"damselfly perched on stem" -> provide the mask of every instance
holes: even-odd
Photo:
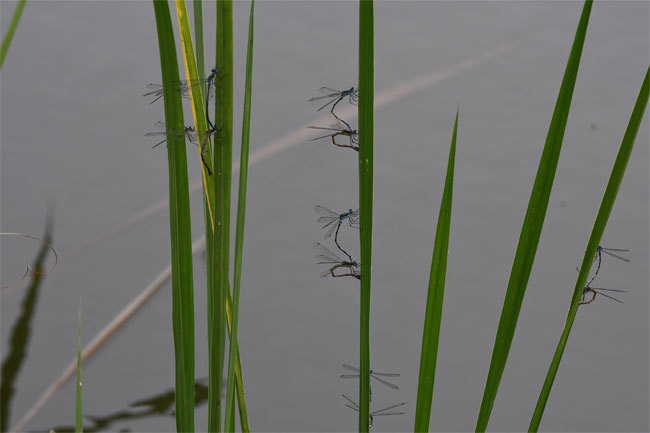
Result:
[[[347,97],[351,104],[356,105],[358,100],[358,90],[353,87],[349,89],[345,90],[340,90],[334,89],[327,87],[321,87],[318,91],[324,94],[323,95],[315,97],[309,99],[309,102],[317,101],[325,99],[329,99],[331,100],[321,107],[316,111],[320,111],[322,110],[331,104],[333,104],[330,111],[334,115],[334,109],[338,103],[342,100]]]
[[[184,135],[188,141],[196,145],[198,144],[197,137],[195,129],[191,126],[187,126],[180,130],[172,129],[167,130],[165,122],[159,121],[155,123],[155,126],[162,131],[149,132],[144,135],[148,137],[151,136],[164,136],[165,138],[151,147],[154,148],[167,141],[167,134],[169,133],[173,134],[177,138],[182,138]]]
[[[154,99],[149,103],[152,104],[158,100],[163,97],[164,93],[163,89],[163,85],[156,83],[150,83],[146,86],[150,91],[143,94],[143,97],[153,97]],[[181,80],[173,83],[172,91],[180,92],[182,98],[189,98],[189,86],[187,80]],[[212,69],[212,73],[205,79],[201,79],[197,80],[197,83],[202,85],[207,84],[206,92],[207,96],[206,99],[208,100],[211,98],[209,86],[213,83],[214,78],[219,71]]]
[[[619,260],[629,263],[630,260],[620,255],[621,252],[629,252],[629,249],[624,249],[606,248],[599,245],[595,254],[594,260],[597,264],[594,274],[588,282],[587,287],[595,279],[599,272],[601,267],[602,259],[602,254],[604,253]]]
[[[333,277],[342,277],[351,276],[360,280],[361,278],[360,269],[360,264],[350,258],[349,260],[342,259],[336,254],[321,244],[317,242],[313,245],[317,250],[319,254],[317,256],[320,260],[317,264],[324,264],[333,265],[319,276],[323,278],[329,275]],[[345,273],[337,273],[336,270],[341,270]]]
[[[209,107],[208,103],[211,98],[211,90],[214,84],[214,80],[219,72],[217,69],[213,68],[210,75],[205,79],[206,85],[206,105],[205,109],[206,115],[206,119],[210,129],[211,128],[215,127],[210,120],[209,115]]]
[[[384,373],[376,372],[370,369],[370,377],[373,378],[379,382],[392,389],[397,390],[400,388],[398,386],[382,378],[383,377],[400,377],[400,374],[396,373]],[[358,368],[351,366],[347,364],[342,364],[342,367],[350,371],[355,372],[355,374],[341,374],[340,377],[344,379],[359,378],[360,376],[360,371]],[[371,400],[372,398],[372,388],[370,386],[369,392]]]
[[[358,228],[358,221],[359,211],[358,209],[354,211],[350,208],[347,212],[339,213],[335,212],[318,204],[313,210],[321,216],[317,218],[317,222],[325,223],[322,229],[330,228],[325,233],[324,239],[328,239],[333,234],[337,227],[347,220],[350,226],[353,227]]]
[[[356,130],[352,130],[349,124],[335,116],[335,121],[328,127],[312,126],[308,126],[308,128],[327,131],[329,133],[309,140],[313,141],[329,137],[334,145],[339,147],[350,148],[358,152],[359,151],[358,142],[358,134]],[[347,137],[350,144],[343,144],[336,141],[337,136]]]
[[[601,295],[614,301],[621,303],[624,303],[616,298],[610,295],[603,293],[603,291],[623,293],[628,293],[624,290],[613,289],[599,288],[591,288],[588,283],[583,290],[582,296],[579,305],[589,304],[594,301],[597,295]],[[587,299],[587,294],[591,293],[591,298]]]
[[[404,412],[395,412],[390,410],[406,405],[406,402],[402,402],[394,405],[389,406],[385,408],[374,411],[369,414],[369,428],[372,428],[374,423],[374,416],[404,415]],[[357,403],[352,400],[344,394],[341,395],[350,403],[346,403],[345,406],[355,411],[359,412],[359,407]]]

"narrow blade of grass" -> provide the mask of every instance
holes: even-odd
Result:
[[[359,399],[359,432],[365,432],[369,431],[370,355],[370,344],[369,340],[372,258],[373,192],[374,144],[374,6],[373,0],[360,0],[359,5],[359,115],[358,119],[359,137],[359,184],[361,283],[360,298],[360,364]]]
[[[476,427],[476,431],[482,432],[486,429],[513,339],[519,314],[534,261],[543,225],[558,162],[574,89],[592,5],[592,0],[587,0],[584,6],[573,44],[549,129],[521,232],[511,271],[495,341],[489,370]]]
[[[78,330],[77,353],[77,360],[76,393],[75,416],[75,433],[83,433],[82,397],[82,333],[81,329],[82,325],[82,321],[81,305],[78,312]]]
[[[27,0],[19,0],[16,6],[16,8],[8,29],[3,39],[2,44],[0,50],[0,70],[4,63],[5,57],[18,24],[20,18],[22,14],[26,1]]]
[[[236,228],[233,286],[229,356],[228,365],[228,378],[226,392],[226,417],[224,431],[229,432],[234,432],[234,411],[235,371],[237,348],[238,317],[241,277],[246,207],[247,183],[249,156],[250,129],[251,113],[251,98],[254,38],[254,14],[255,0],[251,2],[246,68],[246,74],[242,129],[240,164],[238,201]]]
[[[208,209],[209,219],[206,223],[214,233],[214,217],[212,208],[214,191],[212,182],[207,182],[207,172],[204,163],[203,155],[205,155],[205,162],[211,161],[211,153],[208,139],[205,144],[207,148],[204,153],[204,139],[207,129],[207,120],[205,111],[205,107],[203,103],[202,86],[198,81],[199,75],[195,59],[190,27],[186,7],[185,0],[175,0],[177,14],[186,75],[195,127],[197,132],[198,150],[201,161],[202,179],[204,187],[205,203]]]
[[[203,29],[202,0],[193,0],[192,2],[194,19],[194,32],[196,43],[196,58],[198,71],[200,80],[204,80],[205,76],[204,47]]]
[[[570,332],[578,310],[580,299],[590,271],[596,251],[599,245],[618,193],[635,141],[648,102],[649,92],[649,69],[646,74],[620,147],[590,236],[576,284],[566,322],[540,394],[529,428],[529,432],[537,432],[549,395],[567,343]]]
[[[456,144],[458,121],[458,108],[457,110],[452,137],[445,185],[440,208],[432,260],[426,310],[423,331],[420,367],[414,432],[425,432],[429,430],[429,426],[435,375],[444,294],[451,218]]]
[[[215,97],[215,123],[220,128],[214,136],[214,173],[212,177],[215,200],[214,206],[216,223],[212,245],[213,255],[210,259],[209,266],[214,273],[208,310],[209,365],[210,369],[208,431],[221,431],[221,412],[222,404],[221,395],[225,348],[225,316],[226,292],[230,296],[228,280],[229,276],[230,232],[230,199],[232,167],[233,55],[232,4],[230,0],[219,0],[216,4],[216,47],[215,66],[219,73],[214,83]]]
[[[178,432],[190,432],[194,430],[194,325],[193,290],[192,246],[189,196],[185,138],[170,133],[167,138],[168,149],[170,218],[172,285],[172,312],[175,358],[176,427]],[[153,0],[154,5],[161,61],[162,81],[164,89],[173,89],[179,78],[176,50],[170,13],[167,2]],[[175,130],[180,130],[184,127],[182,103],[180,93],[173,91],[164,91],[165,122]]]
[[[237,344],[236,351],[236,359],[235,372],[236,388],[241,427],[242,433],[246,433],[250,432],[250,429],[247,416],[247,409],[244,396],[243,385],[243,381],[239,351],[237,342],[234,342]],[[231,334],[232,314],[232,301],[230,293],[230,289],[226,286],[226,312],[228,333]]]

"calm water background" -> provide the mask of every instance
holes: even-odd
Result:
[[[375,431],[409,430],[413,424],[422,326],[435,224],[443,185],[454,112],[461,103],[450,254],[431,429],[441,431],[468,431],[474,428],[516,242],[581,9],[581,3],[378,2],[375,8],[377,92],[463,62],[504,44],[516,45],[499,55],[376,111],[375,216],[371,346],[373,369],[400,372],[399,392],[374,384],[373,409],[408,400],[405,416],[377,419]],[[56,203],[54,242],[62,257],[167,195],[166,151],[142,135],[163,119],[162,103],[151,105],[141,97],[147,83],[161,80],[152,2],[28,2],[2,71],[1,230],[42,234],[47,201]],[[358,283],[347,279],[321,279],[311,243],[322,238],[312,207],[319,203],[336,210],[357,206],[356,154],[321,142],[305,142],[251,167],[240,316],[240,346],[251,427],[257,431],[354,431],[357,414],[345,407],[341,392],[356,397],[356,382],[338,379],[341,363],[358,363]],[[494,432],[526,429],[566,315],[576,275],[595,215],[648,62],[649,3],[599,2],[594,7],[548,214],[511,352],[489,426]],[[606,246],[630,249],[631,264],[606,259],[597,286],[627,290],[623,306],[602,298],[580,310],[541,427],[553,431],[647,431],[649,395],[648,198],[648,124],[647,113],[603,242]],[[15,422],[74,357],[77,302],[82,297],[84,341],[88,341],[169,262],[169,228],[166,210],[73,259],[65,260],[45,279],[26,360],[18,380],[10,424]],[[357,83],[357,4],[352,2],[266,2],[257,3],[251,146],[253,152],[286,133],[313,123],[318,115],[307,101],[321,85],[344,87]],[[84,414],[103,417],[174,386],[170,285],[166,285],[84,368]],[[27,427],[34,430],[74,424],[74,389],[71,381],[38,414]],[[207,377],[204,263],[196,256],[196,377]],[[20,276],[39,246],[22,241],[2,240],[2,284]],[[235,2],[236,69],[243,72],[249,3]],[[20,309],[21,290],[2,296],[2,350],[5,357],[10,329]],[[172,431],[176,427],[171,416],[113,423],[109,430]],[[214,3],[205,6],[206,53],[213,53]],[[235,79],[235,142],[239,142],[243,76]],[[202,233],[202,203],[195,192],[193,228],[196,238]],[[3,35],[16,3],[1,2]],[[358,255],[357,232],[346,230],[341,239]],[[197,430],[206,426],[206,404],[196,411]],[[199,179],[199,160],[191,153],[191,180]]]

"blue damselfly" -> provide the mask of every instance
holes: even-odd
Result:
[[[369,414],[369,428],[372,428],[374,423],[374,416],[404,415],[404,412],[396,412],[390,410],[406,405],[406,401],[401,403],[395,404],[382,409],[376,410]],[[359,407],[357,403],[352,400],[344,394],[341,395],[349,402],[344,405],[355,411],[359,412]]]
[[[400,377],[400,374],[396,373],[384,373],[376,372],[370,369],[370,377],[374,379],[388,387],[394,390],[398,390],[400,388],[398,386],[382,378],[383,377]],[[342,367],[350,371],[355,372],[355,374],[341,374],[340,377],[344,379],[359,378],[360,376],[360,370],[357,368],[347,364],[342,364]],[[369,388],[370,399],[372,399],[372,387]]]
[[[163,89],[163,85],[156,83],[150,83],[146,86],[149,91],[143,94],[143,97],[154,97],[150,104],[154,103],[158,100],[163,97],[164,93]],[[185,98],[189,98],[189,86],[187,80],[180,80],[174,82],[170,90],[180,93],[181,97]],[[207,84],[209,87],[213,82],[214,77],[219,72],[214,69],[208,78],[197,80],[197,84]],[[207,95],[206,100],[209,100],[211,97],[208,86],[207,91]]]
[[[351,104],[356,105],[358,100],[358,90],[353,87],[349,89],[345,90],[340,90],[334,89],[327,87],[321,87],[318,91],[324,95],[314,97],[309,99],[309,102],[317,101],[325,99],[329,99],[331,100],[321,107],[316,111],[320,111],[322,110],[331,104],[333,104],[330,111],[334,115],[334,109],[338,103],[342,100],[347,97]]]

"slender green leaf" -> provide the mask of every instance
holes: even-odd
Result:
[[[192,246],[189,196],[185,138],[169,133],[167,138],[168,148],[171,254],[172,280],[172,312],[175,358],[176,427],[178,432],[190,432],[194,430],[194,328]],[[177,58],[171,18],[167,1],[154,1],[154,6],[160,51],[166,125],[170,125],[172,129],[179,130],[184,127],[182,103],[180,93],[173,91],[174,85],[179,79]]]
[[[241,369],[241,365],[238,344],[236,350],[236,360],[235,371],[236,387],[240,419],[241,429],[243,433],[249,433],[250,429],[247,416],[247,409],[244,396],[243,385],[243,379]],[[231,334],[232,314],[232,301],[229,287],[226,287],[226,309],[228,333]]]
[[[82,330],[81,332],[82,324],[82,318],[81,307],[79,307],[78,316],[78,330],[77,353],[77,358],[76,369],[77,373],[76,380],[76,394],[75,417],[75,433],[82,433],[83,431],[82,399]]]
[[[359,432],[367,432],[369,428],[370,358],[370,344],[369,339],[372,261],[373,188],[374,144],[374,16],[372,0],[360,0],[359,7],[359,118],[359,183],[360,237],[361,277],[360,306],[360,368],[359,403]]]
[[[225,294],[230,295],[228,286],[230,243],[230,196],[232,171],[232,130],[233,60],[232,1],[219,0],[216,4],[216,50],[215,67],[219,72],[214,83],[215,95],[215,124],[219,125],[219,129],[214,136],[214,173],[212,177],[215,200],[213,207],[215,211],[215,227],[214,236],[211,241],[213,254],[209,259],[209,269],[213,270],[213,281],[209,288],[208,323],[210,385],[209,390],[209,408],[208,431],[221,431],[221,395],[225,347]]]
[[[192,0],[194,19],[194,32],[196,43],[196,56],[198,72],[200,81],[205,78],[204,46],[203,29],[202,0]]]
[[[617,155],[587,246],[574,291],[565,325],[545,380],[528,430],[534,433],[538,430],[550,392],[566,346],[570,332],[578,310],[580,300],[598,247],[605,229],[621,184],[647,104],[649,95],[649,67],[647,71],[633,110],[630,120]]]
[[[2,44],[0,50],[0,70],[4,63],[5,57],[14,34],[26,2],[26,0],[18,0],[18,2],[8,29],[3,39]]]
[[[513,263],[494,346],[489,370],[475,431],[485,431],[487,426],[514,335],[518,318],[535,257],[544,221],[561,149],[565,129],[569,112],[592,5],[592,0],[586,0],[557,100],[525,217]]]
[[[204,152],[204,139],[207,129],[207,121],[202,91],[202,86],[198,80],[199,75],[195,59],[190,27],[186,7],[185,0],[175,0],[177,14],[186,75],[187,79],[191,104],[195,127],[197,132],[197,139],[199,144],[198,149],[199,156],[202,162],[208,163],[211,159],[209,140],[206,140],[205,146],[207,147]],[[212,182],[208,182],[207,178],[210,174],[211,168],[207,169],[203,163],[201,164],[204,192],[204,202],[208,209],[209,220],[205,223],[210,226],[210,230],[214,231],[214,217],[212,207],[214,191]]]
[[[458,121],[458,108],[457,110],[452,137],[445,185],[440,207],[431,267],[426,309],[423,331],[420,368],[414,432],[425,432],[429,430],[429,426],[434,384],[443,303],[449,242],[451,217],[456,144]]]
[[[228,378],[226,390],[226,417],[224,431],[229,432],[234,432],[234,403],[236,365],[238,344],[237,345],[238,319],[243,250],[246,204],[250,133],[251,109],[251,99],[254,32],[254,8],[255,4],[254,0],[251,3],[249,23],[249,33],[246,66],[246,74],[242,129],[240,165],[238,202],[236,226],[232,311],[228,368]]]

